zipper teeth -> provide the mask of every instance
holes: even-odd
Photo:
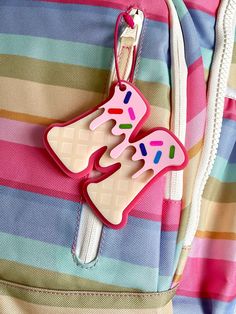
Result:
[[[167,2],[168,4],[172,22],[171,31],[172,40],[171,41],[171,57],[173,63],[172,80],[172,84],[175,88],[175,93],[172,98],[172,102],[174,106],[173,111],[171,118],[171,129],[173,132],[181,141],[183,143],[185,142],[186,124],[187,99],[186,94],[187,69],[184,52],[185,52],[184,45],[183,36],[178,16],[175,8],[172,1],[168,0]],[[167,176],[166,188],[165,197],[175,200],[179,200],[182,198],[183,186],[183,171],[171,171]]]
[[[103,225],[100,221],[86,204],[84,204],[80,218],[80,226],[77,238],[76,249],[75,253],[77,260],[78,264],[82,265],[88,263],[92,261],[96,258],[98,247],[101,236],[102,229]]]
[[[219,14],[216,33],[216,45],[215,49],[216,53],[212,63],[212,71],[209,84],[209,91],[208,96],[209,102],[207,110],[207,121],[204,145],[202,153],[202,158],[200,162],[199,169],[193,193],[193,199],[189,217],[189,221],[185,236],[184,245],[187,246],[191,244],[198,226],[200,214],[200,210],[202,195],[206,184],[211,172],[215,159],[220,138],[220,133],[222,124],[224,101],[232,53],[233,45],[233,35],[232,31],[234,28],[234,17],[236,9],[236,0],[226,0],[222,2]],[[223,40],[223,43],[221,51],[217,52],[217,45],[221,45]],[[215,79],[217,76],[217,84],[215,88]],[[211,103],[211,98],[214,101]],[[221,32],[223,28],[223,35]]]

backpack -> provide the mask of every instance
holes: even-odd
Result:
[[[236,0],[211,1],[167,0],[148,1],[62,0],[41,1],[25,0],[2,0],[0,4],[0,109],[0,185],[0,313],[176,313],[235,313],[235,220],[233,216],[236,202],[234,190],[236,180],[235,159],[235,109],[235,22]],[[84,179],[68,176],[49,155],[43,140],[48,126],[71,121],[107,100],[110,87],[117,78],[113,47],[113,36],[117,18],[120,12],[128,12],[134,22],[134,28],[130,28],[123,20],[120,25],[117,51],[120,77],[127,81],[133,71],[133,82],[150,104],[150,115],[142,126],[143,133],[157,127],[169,129],[186,148],[189,161],[185,169],[171,169],[146,188],[130,210],[125,223],[117,230],[96,214],[84,197],[80,187]],[[130,187],[116,178],[107,183],[102,201],[111,208],[122,201],[122,196],[130,191]],[[92,137],[82,130],[79,134],[87,160],[86,149],[91,145]],[[71,150],[69,136],[63,134],[62,149]],[[109,148],[110,142],[106,132],[103,140]],[[98,176],[97,170],[91,170],[91,178]],[[117,197],[109,200],[108,193]]]

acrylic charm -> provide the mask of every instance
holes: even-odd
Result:
[[[133,75],[131,75],[131,82],[121,80],[119,72],[116,41],[119,21],[124,15],[126,22],[131,20],[122,12],[118,17],[116,25],[114,48],[116,69],[118,82],[112,86],[109,98],[102,104],[74,119],[64,124],[53,124],[46,130],[44,140],[47,150],[63,171],[68,175],[74,178],[81,179],[80,183],[82,195],[94,212],[107,226],[117,229],[124,227],[127,221],[129,213],[148,186],[169,170],[182,170],[187,165],[187,154],[185,148],[175,135],[165,128],[156,128],[144,133],[140,131],[150,112],[150,105],[140,91],[131,83]],[[93,178],[90,172],[95,168],[100,174]]]
[[[139,91],[129,82],[122,81],[124,90],[120,90],[119,85],[115,85],[113,94],[105,103],[77,118],[64,124],[56,124],[49,127],[45,135],[45,144],[49,152],[64,172],[70,176],[80,179],[89,174],[93,168],[102,173],[100,177],[84,179],[82,189],[84,197],[90,206],[106,225],[115,228],[120,228],[125,225],[129,211],[133,208],[135,203],[151,182],[170,170],[179,170],[184,168],[187,162],[187,157],[185,149],[178,139],[168,130],[163,128],[154,129],[139,136],[139,132],[150,111],[150,106]]]

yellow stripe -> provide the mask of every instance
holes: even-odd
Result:
[[[203,143],[203,139],[201,139],[198,143],[193,146],[188,152],[189,159],[191,159],[198,154],[201,149],[202,149]]]
[[[47,126],[50,124],[57,122],[62,122],[64,121],[59,121],[54,119],[50,119],[48,118],[30,115],[22,113],[14,112],[0,109],[0,117],[5,118],[12,120],[14,120],[36,124]]]
[[[1,112],[1,116],[11,119],[33,123],[47,125],[54,122],[61,121],[66,121],[75,117],[98,105],[103,99],[103,95],[99,93],[59,86],[47,85],[35,82],[21,80],[12,78],[0,77],[0,91],[1,97],[0,102]],[[160,126],[169,128],[169,110],[162,107],[151,106],[151,113],[149,118],[145,125],[145,128],[150,128]]]
[[[198,227],[199,231],[224,232],[236,232],[236,219],[234,219],[236,210],[236,204],[234,203],[219,203],[208,200],[207,200],[203,198],[202,203],[202,207],[200,219]]]
[[[219,239],[232,240],[236,240],[236,233],[230,232],[218,232],[202,231],[198,230],[196,233],[196,237],[201,238]]]
[[[68,120],[99,104],[103,98],[103,94],[89,91],[57,86],[47,85],[35,82],[21,80],[12,78],[0,77],[0,108],[9,111],[15,112],[57,120]]]
[[[236,64],[231,64],[231,66],[228,80],[228,84],[230,88],[235,89],[236,87]]]
[[[179,282],[183,273],[187,260],[190,250],[191,249],[190,246],[186,246],[188,247],[183,247],[182,251],[181,252],[179,261],[176,272],[174,278],[173,282],[177,283]]]
[[[190,159],[188,164],[184,171],[184,181],[183,200],[183,207],[186,207],[191,203],[192,199],[193,188],[199,163],[201,152],[200,150],[192,159]]]

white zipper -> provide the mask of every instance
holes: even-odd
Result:
[[[229,73],[232,55],[234,39],[236,7],[236,0],[222,0],[221,3],[217,19],[216,30],[216,38],[215,51],[212,63],[208,91],[208,96],[207,117],[204,142],[203,149],[193,191],[193,196],[186,233],[184,240],[184,246],[190,246],[195,235],[198,225],[200,214],[201,203],[203,192],[213,166],[215,159],[219,142],[223,116],[224,104],[224,100],[227,88],[227,84]]]
[[[75,249],[73,253],[77,263],[80,265],[85,265],[95,261],[98,253],[102,235],[103,225],[102,223],[93,212],[87,205],[88,204],[83,204],[82,210],[80,214],[79,222],[79,227],[76,241],[75,245]],[[136,26],[132,29],[127,26],[122,33],[119,39],[119,56],[120,54],[119,62],[121,75],[122,79],[127,80],[130,74],[132,66],[133,60],[133,51],[134,47],[138,47],[139,42],[143,24],[144,16],[142,11],[134,8],[129,13],[133,18]],[[116,78],[115,66],[113,61],[113,65],[110,77],[109,87]],[[126,66],[122,69],[124,63]]]
[[[170,42],[171,48],[171,62],[172,66],[171,79],[173,92],[172,95],[172,108],[170,128],[173,133],[178,137],[183,144],[185,143],[186,127],[187,101],[187,97],[186,93],[187,89],[187,67],[185,59],[185,50],[183,36],[178,16],[175,8],[171,0],[166,0],[169,8],[171,24],[170,34],[171,38]],[[166,181],[165,198],[173,200],[181,200],[183,192],[183,171],[173,171],[168,173],[166,177]]]
[[[99,245],[101,239],[102,229],[103,226],[101,222],[86,204],[83,204],[82,211],[80,215],[78,235],[77,236],[76,246],[74,254],[75,254],[78,263],[82,264],[86,264],[91,262],[96,259],[97,254]]]

